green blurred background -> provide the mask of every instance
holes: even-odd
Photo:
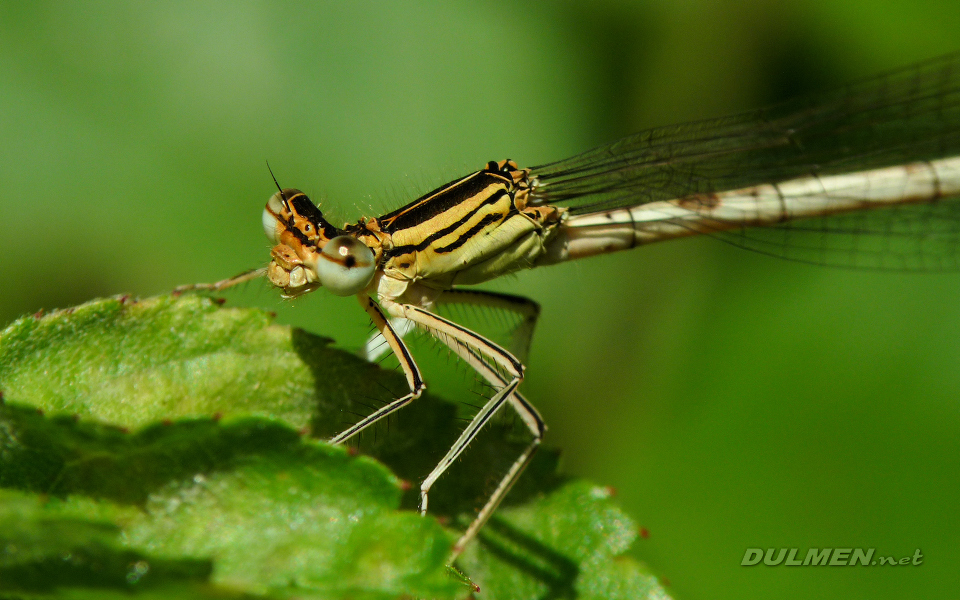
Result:
[[[282,185],[303,188],[340,222],[388,208],[494,159],[513,158],[525,166],[557,159],[643,128],[746,109],[960,48],[960,13],[954,0],[609,2],[276,3],[0,2],[0,324],[40,308],[64,307],[114,293],[157,294],[183,283],[215,280],[265,262],[268,250],[258,216],[273,187],[264,161],[268,160]],[[711,240],[688,240],[529,273],[487,287],[528,295],[544,305],[525,388],[550,423],[549,444],[563,449],[565,470],[617,488],[622,503],[651,534],[634,549],[683,598],[887,598],[956,596],[960,562],[960,274],[891,275],[810,267],[740,251]],[[280,318],[356,348],[367,332],[364,317],[352,301],[316,295],[291,304],[259,285],[238,300],[280,311]],[[915,567],[740,567],[746,547],[862,547],[899,558],[921,548],[925,563]]]

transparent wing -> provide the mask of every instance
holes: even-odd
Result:
[[[809,175],[824,176],[960,155],[960,52],[875,77],[828,93],[729,117],[649,130],[571,158],[533,168],[538,184],[532,194],[533,202],[566,206],[574,215],[685,198],[684,206],[696,206],[690,199],[766,183],[775,183]],[[824,264],[890,269],[960,269],[956,250],[960,223],[960,203],[942,197],[935,203],[788,222],[770,227],[711,232],[709,220],[698,225],[697,232],[715,235],[738,246],[786,258]]]
[[[830,93],[725,118],[652,129],[570,158],[531,169],[540,183],[533,195],[538,202],[568,206],[575,214],[740,188],[813,174],[826,175],[960,154],[960,52],[864,81]]]
[[[890,271],[960,271],[960,202],[944,201],[930,204],[894,206],[882,209],[798,220],[771,227],[750,227],[729,231],[714,231],[707,234],[738,247],[789,260],[827,266]]]

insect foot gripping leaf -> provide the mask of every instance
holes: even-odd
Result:
[[[267,312],[248,309],[225,309],[204,297],[186,296],[143,300],[108,299],[12,323],[0,336],[0,595],[99,597],[135,593],[174,598],[249,596],[347,598],[464,598],[474,590],[449,572],[446,562],[455,534],[412,511],[416,498],[391,471],[415,481],[458,432],[457,406],[426,395],[386,434],[360,446],[383,463],[302,435],[309,430],[325,436],[377,394],[404,384],[401,378],[330,346],[330,340],[271,324]],[[555,476],[553,455],[544,452],[481,536],[457,563],[487,598],[538,598],[553,592],[584,598],[641,598],[666,596],[654,578],[624,556],[636,529],[599,487]],[[468,451],[462,474],[443,479],[434,512],[455,524],[467,519],[483,493],[484,467],[497,452],[507,457],[517,443],[505,428]]]

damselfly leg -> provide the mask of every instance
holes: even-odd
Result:
[[[454,546],[451,560],[455,559],[491,516],[533,457],[536,449],[541,443],[546,427],[539,413],[517,390],[523,379],[524,367],[516,357],[498,345],[475,333],[440,316],[415,306],[385,303],[385,308],[396,317],[406,319],[420,326],[448,347],[497,391],[476,414],[446,454],[421,484],[421,514],[427,512],[429,492],[433,485],[463,452],[504,405],[509,404],[517,413],[532,435],[532,440],[510,467],[471,524]],[[528,343],[540,308],[536,303],[517,296],[503,294],[450,291],[440,296],[438,302],[465,303],[494,308],[503,308],[519,313],[524,317],[520,329],[524,346]]]
[[[459,326],[454,326],[466,337],[482,340],[472,344],[452,337],[435,328],[404,317],[395,317],[389,321],[394,334],[403,337],[418,325],[446,346],[482,377],[484,381],[497,391],[480,409],[444,457],[424,480],[421,486],[421,513],[425,514],[428,506],[428,494],[433,485],[476,437],[483,428],[507,402],[512,406],[532,435],[532,440],[511,465],[468,528],[454,546],[453,559],[461,553],[469,541],[473,539],[494,512],[533,457],[542,440],[546,427],[538,411],[516,390],[522,379],[515,377],[508,380],[482,356],[476,345],[496,346],[474,333]],[[443,292],[434,303],[439,307],[447,305],[468,305],[487,309],[504,310],[517,314],[521,320],[512,330],[513,346],[525,354],[529,346],[540,310],[539,304],[522,296],[484,291],[455,289]],[[408,367],[402,365],[409,355],[397,352],[396,344],[378,332],[366,343],[364,353],[368,360],[375,360],[389,348],[393,350],[405,372]],[[506,362],[512,365],[520,362],[508,352],[496,345],[503,354],[511,356]],[[378,411],[361,422],[383,418],[387,415]]]
[[[379,307],[370,297],[358,296],[358,300],[373,322],[379,333],[383,337],[398,359],[406,378],[410,389],[410,393],[394,400],[337,435],[330,439],[331,443],[342,443],[371,425],[408,405],[422,394],[426,387],[424,383],[419,369],[402,339],[396,332]]]
[[[470,306],[497,311],[503,311],[517,315],[521,319],[509,332],[510,342],[508,346],[513,354],[523,360],[528,354],[533,334],[540,311],[540,305],[531,299],[511,294],[468,289],[452,289],[444,292],[436,299],[435,306],[439,309],[456,306]],[[368,361],[373,362],[377,360],[391,348],[379,333],[375,333],[366,341],[362,354]],[[394,318],[389,321],[396,334],[402,339],[416,327],[412,322],[402,318]]]
[[[173,291],[174,294],[184,293],[198,291],[217,292],[257,279],[262,278],[266,273],[266,268],[259,268],[246,271],[235,276],[213,283],[207,284],[203,283],[178,286]]]

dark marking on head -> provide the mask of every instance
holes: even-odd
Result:
[[[319,220],[323,220],[322,212],[317,207],[303,192],[293,189],[284,189],[283,196],[288,199],[289,204],[296,213],[313,221]]]
[[[283,189],[281,194],[294,214],[285,223],[288,229],[304,242],[308,241],[301,238],[301,233],[312,234],[311,228],[315,228],[324,238],[329,239],[341,235],[341,231],[326,221],[318,207],[302,191],[292,188]],[[296,216],[306,219],[308,223],[303,225],[302,229],[296,226]]]

